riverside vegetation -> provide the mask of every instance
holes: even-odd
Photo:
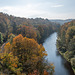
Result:
[[[67,23],[65,23],[65,24],[61,26],[60,30],[58,32],[57,47],[59,52],[67,61],[71,63],[72,68],[75,74],[75,20],[72,21]]]

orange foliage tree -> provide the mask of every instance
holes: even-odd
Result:
[[[40,62],[42,63],[44,57],[47,56],[46,52],[43,46],[38,44],[34,39],[32,39],[24,37],[20,34],[19,35],[14,38],[13,37],[13,41],[10,45],[9,41],[5,46],[5,50],[2,56],[3,60],[3,63],[7,64],[5,65],[9,67],[10,66],[11,66],[11,70],[12,70],[17,73],[17,72],[18,68],[20,70],[18,72],[22,72],[23,71],[29,73],[36,69],[38,70],[40,69],[36,67],[41,66],[41,65],[42,64],[38,65],[38,62]],[[13,70],[14,69],[16,70]]]
[[[21,25],[21,27],[17,29],[17,33],[20,34],[22,34],[24,37],[33,38],[36,40],[37,35],[35,30],[34,27],[31,27],[23,25],[22,27]]]

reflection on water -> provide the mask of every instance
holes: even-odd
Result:
[[[57,50],[56,45],[57,33],[53,33],[53,34],[48,37],[50,38],[47,38],[43,44],[43,45],[46,50],[48,55],[46,59],[48,59],[48,62],[50,62],[54,63],[55,67],[55,71],[54,75],[74,75],[70,65],[70,63],[69,63],[61,56]]]

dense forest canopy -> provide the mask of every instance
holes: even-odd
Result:
[[[52,22],[51,22],[47,19],[38,18],[32,19],[34,18],[29,19],[31,18],[25,19],[27,18],[14,17],[14,16],[2,13],[0,13],[0,44],[1,48],[0,55],[0,61],[1,59],[0,63],[1,67],[0,65],[1,72],[3,72],[7,74],[7,73],[9,74],[22,75],[20,74],[25,75],[23,74],[31,75],[35,74],[36,75],[39,74],[40,75],[44,74],[42,75],[50,75],[48,74],[52,75],[54,71],[54,65],[49,63],[45,60],[45,58],[47,55],[47,54],[43,46],[42,47],[42,42],[51,34],[56,31],[60,28],[60,25],[56,23]],[[36,71],[36,74],[35,73]]]
[[[7,41],[8,35],[12,33],[16,35],[21,34],[25,37],[25,36],[29,38],[33,38],[38,40],[39,38],[41,40],[46,37],[50,35],[52,32],[57,31],[60,26],[59,24],[51,22],[47,19],[38,18],[32,19],[34,18],[29,19],[17,17],[14,17],[14,16],[2,13],[0,13],[0,32],[3,33],[4,41],[4,42]]]

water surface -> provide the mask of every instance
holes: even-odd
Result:
[[[56,47],[57,33],[56,32],[52,34],[45,40],[45,42],[43,44],[44,47],[47,52],[48,55],[46,59],[48,59],[48,62],[50,62],[54,63],[55,69],[54,75],[74,75],[70,65],[58,52]]]

